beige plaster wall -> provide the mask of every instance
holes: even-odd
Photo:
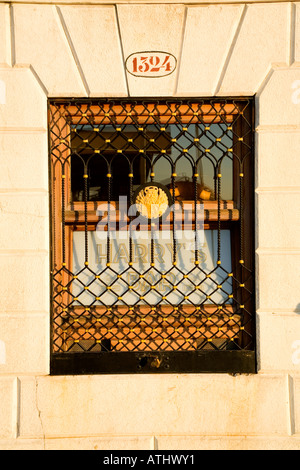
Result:
[[[216,4],[168,2],[120,2],[116,5],[100,1],[74,6],[70,1],[55,3],[0,3],[0,280],[1,290],[0,313],[0,449],[7,449],[300,449],[300,236],[300,171],[299,158],[300,136],[300,2],[256,3],[225,2]],[[258,374],[251,376],[207,375],[111,376],[49,377],[49,250],[47,97],[72,96],[227,96],[256,95],[256,199],[257,323]],[[163,78],[152,80],[134,77],[126,73],[123,62],[130,53],[146,50],[167,50],[178,58],[178,66],[175,73]]]

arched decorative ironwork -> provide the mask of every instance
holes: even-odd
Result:
[[[253,221],[254,213],[253,100],[248,98],[228,99],[148,99],[135,100],[89,99],[49,100],[49,139],[50,143],[52,239],[52,322],[51,361],[52,373],[132,372],[213,371],[251,372],[255,371],[254,278],[254,248]],[[144,191],[142,201],[150,207],[168,201],[169,211],[155,211],[160,217],[140,218],[135,199],[136,191]]]

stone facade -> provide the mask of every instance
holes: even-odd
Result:
[[[71,1],[56,3],[0,3],[0,221],[2,229],[0,235],[1,284],[0,323],[0,449],[300,449],[300,237],[300,172],[299,157],[300,135],[300,3],[276,2],[242,4],[234,1],[215,4],[149,1],[146,5],[137,0],[135,4],[126,1],[73,5]],[[249,96],[256,95],[256,279],[258,375],[241,376],[194,374],[50,377],[49,372],[49,234],[47,108],[47,97],[202,96]],[[166,50],[179,59],[176,72],[166,77],[151,80],[126,74],[123,62],[130,53],[144,50]]]

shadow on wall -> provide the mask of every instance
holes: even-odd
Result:
[[[300,314],[300,304],[299,302],[295,309],[295,313],[296,313]]]

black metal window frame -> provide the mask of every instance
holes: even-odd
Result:
[[[51,230],[50,234],[51,268],[50,282],[51,280],[50,371],[51,375],[147,373],[256,373],[255,303],[254,194],[254,97],[214,97],[212,98],[118,98],[114,99],[52,98],[48,100],[50,196]],[[71,172],[66,176],[65,167],[70,165],[70,157],[65,158],[64,152],[72,153],[72,146],[70,138],[70,124],[72,120],[72,113],[78,117],[79,128],[84,129],[84,125],[96,126],[94,111],[89,114],[89,109],[99,108],[103,126],[113,125],[120,129],[120,121],[114,121],[106,109],[112,110],[117,106],[122,107],[128,114],[122,125],[123,130],[129,125],[127,119],[138,129],[141,125],[134,113],[137,106],[141,106],[153,117],[155,106],[166,105],[171,115],[182,106],[187,106],[193,116],[191,121],[186,121],[185,128],[199,116],[198,124],[204,129],[210,128],[205,123],[205,112],[201,113],[201,108],[210,107],[217,118],[216,122],[226,124],[226,105],[233,106],[236,113],[232,119],[236,126],[233,133],[234,149],[227,149],[225,153],[231,152],[239,163],[233,176],[233,199],[236,203],[228,216],[226,227],[233,225],[235,242],[231,241],[232,257],[238,265],[225,275],[231,277],[235,289],[230,296],[238,307],[232,314],[228,314],[222,325],[230,330],[229,321],[235,315],[240,315],[238,337],[244,336],[246,331],[247,339],[234,341],[227,346],[217,347],[211,341],[198,349],[154,349],[112,350],[102,339],[98,350],[89,349],[77,351],[65,350],[60,346],[63,335],[71,335],[66,328],[62,334],[62,321],[70,325],[64,316],[66,311],[72,316],[72,325],[81,320],[81,314],[76,318],[70,314],[73,303],[61,301],[64,289],[74,297],[71,290],[70,276],[76,277],[78,273],[74,273],[68,263],[69,258],[72,254],[72,249],[65,241],[72,231],[69,227],[76,222],[68,222],[68,212],[65,208],[67,193],[67,185],[71,183]],[[223,226],[222,216],[221,177],[217,164],[214,178],[216,209],[212,226],[218,233],[218,264],[221,256],[220,232]],[[89,222],[88,217],[87,178],[84,174],[82,210],[76,211],[76,221],[84,232],[86,246]],[[200,327],[209,330],[210,313],[205,312],[205,304],[200,313],[206,315]],[[170,178],[173,201],[175,201],[175,172]],[[217,320],[212,325],[212,330],[223,330]],[[151,118],[151,124],[162,126],[158,115],[157,121]],[[130,195],[132,195],[132,175],[129,176]],[[232,215],[235,210],[240,214],[236,221]],[[111,194],[111,179],[108,179],[108,193]],[[57,267],[56,256],[59,251],[60,265]],[[86,254],[83,269],[88,266],[88,258]],[[246,148],[247,159],[243,160],[243,148]],[[65,271],[68,281],[62,280]],[[247,129],[242,131],[244,121]],[[198,107],[199,113],[195,113],[195,106]],[[60,166],[57,174],[55,166]],[[231,349],[230,344],[238,345]],[[182,124],[179,118],[176,124]],[[129,107],[134,112],[128,113]],[[213,117],[211,123],[215,122]]]

